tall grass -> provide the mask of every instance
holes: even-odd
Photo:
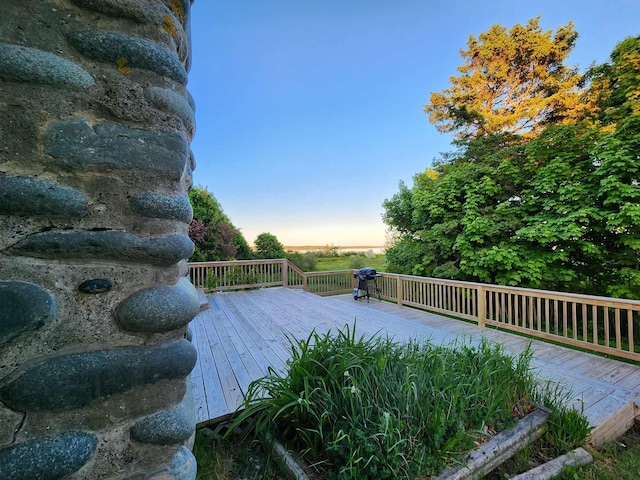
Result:
[[[515,358],[506,354],[501,346],[483,340],[476,348],[462,340],[443,346],[417,340],[402,345],[382,336],[356,337],[355,328],[346,327],[335,335],[312,333],[307,339],[291,341],[292,354],[287,375],[272,373],[250,385],[243,412],[237,422],[254,415],[257,435],[272,434],[316,461],[324,462],[328,479],[398,479],[433,475],[459,460],[460,456],[496,432],[502,430],[533,409],[535,396],[541,396],[530,367],[531,354],[529,350]]]

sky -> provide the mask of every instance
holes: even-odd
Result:
[[[193,184],[205,187],[218,199],[227,215],[251,245],[260,232],[272,233],[286,246],[304,245],[325,246],[384,246],[388,230],[382,221],[383,201],[397,193],[399,180],[411,185],[414,174],[424,171],[441,152],[452,151],[450,136],[438,133],[422,110],[432,93],[449,87],[449,78],[463,62],[459,53],[472,33],[476,37],[496,22],[508,28],[540,15],[543,30],[552,30],[573,20],[579,37],[567,64],[585,70],[591,63],[605,63],[616,44],[628,36],[640,34],[640,0],[438,0],[197,0],[192,7],[192,63],[188,87],[196,102],[197,133],[191,145],[197,162]]]

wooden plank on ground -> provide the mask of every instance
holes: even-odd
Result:
[[[242,296],[234,297],[232,298],[222,298],[221,301],[227,302],[230,306],[246,324],[248,329],[255,338],[257,335],[272,353],[264,355],[271,358],[275,355],[283,365],[290,357],[290,351],[288,348],[288,343],[282,331],[274,321],[262,311],[251,307],[248,302],[238,301]],[[277,363],[274,357],[274,363]]]
[[[228,414],[229,408],[224,396],[219,376],[219,370],[211,350],[210,343],[206,331],[205,324],[210,321],[211,317],[202,311],[194,320],[198,336],[197,340],[198,344],[198,356],[202,374],[201,378],[205,393],[208,413],[208,417],[206,421],[218,418]],[[204,422],[205,420],[199,418],[198,423]]]
[[[243,339],[242,319],[234,316],[227,306],[225,302],[220,302],[221,313],[218,317],[219,321],[217,325],[220,337],[224,344],[226,352],[235,374],[243,394],[246,395],[250,383],[264,375],[263,371],[255,359],[253,355],[261,355],[255,346],[250,344],[250,338]],[[249,347],[245,343],[249,343]],[[241,364],[237,364],[238,360]]]
[[[198,352],[198,355],[195,366],[190,375],[190,379],[192,384],[192,389],[196,411],[196,419],[198,423],[210,419],[206,399],[206,395],[202,376],[201,365],[201,356]],[[195,321],[192,321],[189,327],[192,333],[192,346],[199,352],[198,342],[199,332]]]
[[[201,313],[205,320],[204,323],[208,345],[214,364],[214,372],[217,371],[217,376],[219,380],[222,391],[222,395],[226,403],[226,414],[234,412],[241,404],[243,399],[242,393],[231,365],[225,352],[224,346],[219,336],[215,325],[217,321],[216,313],[210,308]],[[203,369],[203,376],[205,375]]]
[[[223,299],[231,315],[235,318],[234,327],[249,349],[255,361],[261,369],[263,375],[267,375],[270,367],[278,371],[282,371],[285,362],[289,357],[289,353],[276,342],[267,343],[250,321],[247,315],[243,315],[236,305]],[[282,357],[281,358],[275,350],[280,350]]]

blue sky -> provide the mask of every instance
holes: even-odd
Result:
[[[197,0],[192,7],[193,62],[188,87],[196,102],[197,133],[192,145],[197,162],[193,183],[206,187],[215,195],[234,224],[241,229],[250,244],[260,232],[271,232],[285,245],[382,245],[386,242],[381,203],[395,193],[400,179],[411,185],[413,175],[426,169],[441,152],[449,151],[451,138],[438,133],[422,110],[432,91],[442,91],[463,61],[459,54],[471,33],[476,36],[496,23],[509,27],[541,14],[542,29],[549,30],[573,21],[580,36],[568,63],[586,69],[591,62],[604,63],[615,45],[627,36],[639,34],[640,4],[637,0],[541,0],[434,1],[422,0]]]

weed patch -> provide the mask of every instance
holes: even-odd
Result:
[[[254,416],[257,436],[271,434],[301,453],[309,463],[322,464],[327,479],[397,479],[430,476],[459,461],[462,455],[514,423],[533,409],[535,401],[545,401],[549,407],[557,407],[560,393],[551,388],[540,388],[530,369],[531,352],[527,350],[518,357],[507,356],[502,346],[483,341],[475,347],[462,340],[443,347],[415,340],[403,345],[381,336],[357,337],[354,329],[346,327],[336,335],[312,333],[307,339],[291,341],[292,355],[286,376],[274,372],[250,385],[244,410],[235,422]],[[558,414],[558,432],[574,421],[588,431],[584,417],[576,411],[568,418],[563,411],[553,408]],[[583,441],[585,433],[581,431],[558,442],[558,449],[572,448]]]
[[[252,435],[240,434],[229,435],[223,441],[222,436],[206,435],[203,430],[197,431],[193,452],[197,460],[198,468],[196,480],[229,480],[234,479],[257,480],[285,480],[273,464],[270,457],[264,452],[259,442],[255,441]]]

